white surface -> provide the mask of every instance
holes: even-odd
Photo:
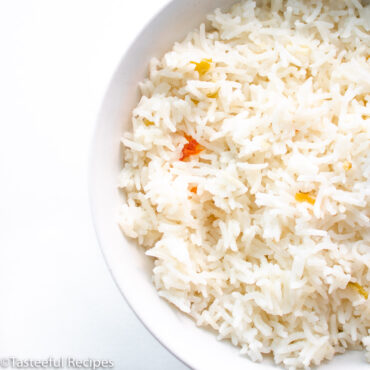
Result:
[[[117,369],[186,369],[186,367],[165,350],[146,330],[130,310],[115,286],[100,252],[92,226],[87,193],[87,158],[90,141],[100,103],[110,78],[123,53],[133,36],[167,0],[134,0],[58,0],[0,0],[0,100],[0,298],[0,358],[11,356],[41,358],[52,356],[71,356],[81,358],[106,358],[114,361]]]
[[[130,310],[115,286],[101,255],[92,226],[87,193],[87,161],[90,142],[100,104],[109,81],[127,46],[149,18],[165,4],[168,0],[0,0],[0,191],[0,358],[12,356],[40,359],[52,356],[71,356],[77,358],[109,359],[114,361],[117,369],[140,370],[186,370],[185,366],[168,353],[143,327]]]

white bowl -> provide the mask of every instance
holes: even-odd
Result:
[[[244,356],[239,355],[238,349],[225,341],[217,341],[215,334],[197,327],[193,321],[158,296],[151,279],[151,261],[133,241],[125,238],[117,224],[118,210],[123,201],[117,187],[119,173],[122,166],[122,149],[120,145],[120,138],[123,132],[131,128],[130,118],[132,110],[139,100],[138,84],[146,75],[150,58],[154,56],[160,56],[170,49],[175,41],[180,40],[190,31],[205,20],[205,15],[218,7],[229,7],[235,0],[174,0],[149,22],[127,51],[114,75],[102,106],[97,125],[90,160],[90,195],[94,222],[100,244],[107,263],[118,287],[135,313],[156,338],[175,355],[193,369],[206,370],[243,369],[258,370],[277,369],[268,359],[261,364],[254,363]],[[333,361],[319,368],[326,369],[347,369],[350,365],[354,370],[369,368],[364,359],[364,353],[352,353],[337,357]]]

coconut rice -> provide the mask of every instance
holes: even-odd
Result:
[[[192,32],[159,60],[151,59],[148,78],[140,85],[142,97],[132,116],[133,131],[124,134],[125,162],[120,178],[120,185],[127,197],[120,214],[120,224],[125,234],[138,242],[154,260],[153,279],[159,295],[193,318],[197,325],[214,329],[220,339],[228,339],[253,361],[261,361],[264,354],[272,354],[275,362],[291,369],[316,365],[348,349],[363,349],[370,362],[370,218],[370,155],[370,7],[368,1],[353,0],[325,1],[272,0],[241,2],[225,13],[218,9],[209,16],[207,24]]]

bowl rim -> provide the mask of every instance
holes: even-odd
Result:
[[[118,61],[108,82],[104,89],[97,116],[94,121],[93,128],[88,149],[87,168],[88,200],[92,224],[99,248],[104,260],[105,264],[114,283],[118,291],[136,317],[145,328],[151,336],[155,338],[165,349],[184,365],[191,369],[196,369],[186,361],[172,348],[157,336],[151,328],[150,324],[143,319],[134,308],[117,281],[115,274],[108,260],[107,253],[103,245],[100,228],[98,227],[96,204],[95,205],[93,185],[95,150],[98,140],[98,128],[102,113],[106,104],[108,94],[114,84],[115,79],[119,73],[120,66],[134,48],[136,43],[163,11],[170,7],[174,0],[165,0],[166,2],[161,6],[157,8],[155,12],[151,15],[139,32],[134,35]]]

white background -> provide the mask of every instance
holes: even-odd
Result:
[[[187,368],[165,350],[146,330],[130,310],[114,284],[99,249],[92,225],[88,201],[87,167],[89,146],[99,106],[109,81],[125,50],[140,29],[168,0],[0,0],[0,357],[45,358],[52,356],[68,356],[79,358],[112,359],[116,369],[165,369],[178,370]]]

